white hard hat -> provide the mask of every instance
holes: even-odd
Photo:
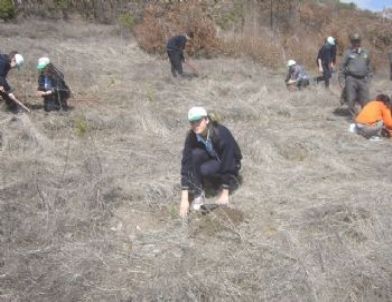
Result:
[[[291,59],[292,60],[288,60],[287,65],[289,67],[296,65],[296,61]]]
[[[42,57],[38,59],[37,69],[41,70],[45,68],[50,62],[50,59],[47,57]]]
[[[18,68],[22,66],[24,62],[24,59],[22,55],[18,53],[14,55],[14,57],[16,65]]]
[[[203,118],[203,117],[207,117],[207,110],[202,107],[193,107],[189,110],[188,115],[188,121],[193,122],[193,121],[197,121]]]
[[[329,43],[331,45],[335,45],[335,39],[331,36],[330,35],[327,39],[327,43]]]

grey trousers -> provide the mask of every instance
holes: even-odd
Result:
[[[381,136],[384,124],[383,121],[379,121],[373,125],[362,124],[358,123],[356,125],[356,132],[366,138],[370,138],[373,136]]]
[[[368,80],[365,78],[361,79],[350,76],[347,76],[345,82],[345,87],[346,99],[349,110],[352,116],[355,116],[359,113],[355,106],[357,102],[362,108],[368,103],[369,99],[369,93]]]

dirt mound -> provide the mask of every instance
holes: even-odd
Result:
[[[391,279],[392,207],[390,201],[390,141],[371,142],[349,132],[347,118],[333,113],[339,105],[338,96],[314,85],[305,91],[291,94],[283,86],[285,70],[272,71],[245,59],[217,59],[195,61],[201,71],[200,77],[189,80],[171,79],[168,61],[144,54],[133,40],[127,41],[118,36],[116,27],[108,26],[29,21],[24,24],[3,24],[2,29],[10,49],[17,49],[25,55],[27,64],[20,72],[12,71],[10,80],[23,100],[39,108],[40,100],[34,98],[36,59],[45,53],[65,71],[66,79],[75,94],[71,112],[46,114],[40,109],[13,117],[4,111],[0,112],[1,147],[0,152],[0,301],[228,301],[390,301],[392,297]],[[206,215],[192,213],[187,224],[178,218],[180,156],[187,128],[186,113],[192,105],[202,105],[219,114],[238,140],[243,152],[243,184],[232,196],[232,208],[219,208]],[[372,85],[372,96],[380,90],[389,93],[387,81],[376,78]],[[9,38],[14,31],[19,33],[18,40]]]

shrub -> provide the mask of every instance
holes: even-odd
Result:
[[[195,34],[192,43],[188,43],[187,52],[192,55],[201,56],[210,56],[216,53],[219,49],[219,43],[217,39],[217,34],[214,22],[206,13],[207,5],[196,1],[190,1],[185,3],[177,3],[166,6],[155,4],[146,6],[142,22],[136,26],[134,32],[137,40],[141,48],[150,53],[164,53],[167,40],[173,35],[182,33],[186,31],[191,31]]]
[[[133,15],[132,14],[128,12],[129,13],[124,13],[120,15],[119,14],[118,20],[119,24],[124,27],[130,30],[134,27],[135,23],[135,19]]]
[[[74,125],[76,133],[79,137],[83,137],[87,132],[88,128],[88,125],[86,120],[84,116],[78,116],[74,121]]]
[[[0,19],[7,21],[13,19],[16,15],[16,10],[12,0],[0,0]]]

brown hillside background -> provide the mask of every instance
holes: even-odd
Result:
[[[232,56],[245,55],[268,66],[279,67],[292,57],[308,67],[314,67],[318,49],[323,43],[326,37],[331,35],[337,38],[340,55],[349,45],[349,36],[354,32],[360,33],[363,38],[363,46],[371,50],[375,69],[385,66],[387,62],[387,52],[391,50],[392,44],[392,20],[382,18],[374,13],[354,9],[342,4],[318,3],[311,1],[243,1],[197,1],[177,2],[171,5],[151,4],[145,7],[142,22],[135,27],[136,37],[141,47],[147,51],[163,53],[165,42],[171,36],[191,29],[196,35],[194,43],[188,50],[190,54],[201,55],[227,54]]]
[[[363,37],[363,45],[371,50],[375,69],[385,69],[387,61],[387,53],[392,47],[392,20],[382,18],[379,14],[358,10],[352,5],[344,4],[334,0],[317,1],[305,0],[246,0],[190,0],[186,1],[162,0],[155,1],[117,0],[106,1],[98,0],[83,0],[79,1],[67,0],[49,1],[22,0],[14,1],[19,20],[31,16],[69,20],[76,13],[87,20],[109,24],[118,23],[125,29],[133,30],[140,46],[149,53],[164,53],[164,46],[170,36],[189,30],[196,32],[195,41],[188,50],[191,55],[209,57],[220,54],[235,56],[246,55],[257,61],[269,66],[278,67],[292,57],[306,66],[314,68],[317,51],[326,37],[331,35],[337,38],[340,55],[349,44],[349,35],[354,32],[359,32]]]
[[[124,1],[115,9],[116,1],[55,1],[67,7],[62,10],[50,1],[21,1],[16,20],[0,24],[0,51],[18,50],[26,57],[23,69],[10,71],[9,80],[17,95],[31,109],[31,113],[14,115],[6,112],[4,102],[0,100],[0,302],[262,301],[271,302],[315,302],[356,301],[392,302],[392,263],[391,140],[370,141],[348,131],[350,121],[340,105],[335,74],[329,92],[321,85],[296,93],[289,93],[284,86],[285,60],[293,55],[313,66],[315,52],[328,32],[317,31],[316,13],[331,9],[331,16],[347,13],[347,18],[358,18],[367,46],[376,45],[368,34],[374,23],[380,25],[373,37],[381,33],[387,37],[388,26],[371,14],[325,4],[321,6],[301,1],[300,18],[289,19],[283,1],[281,13],[274,15],[272,30],[267,9],[253,3],[212,1],[208,7],[193,3],[154,5]],[[231,130],[243,152],[242,170],[243,184],[231,197],[232,208],[220,208],[207,215],[192,212],[186,222],[178,217],[180,194],[180,159],[188,123],[185,115],[193,105],[201,105],[221,116],[223,124]],[[187,26],[199,30],[192,54],[201,76],[189,80],[172,78],[167,57],[161,56],[163,44],[154,44],[148,49],[148,37],[157,34],[162,40]],[[63,73],[75,96],[70,101],[73,111],[48,113],[43,112],[41,99],[35,97],[37,82],[36,59],[46,54]],[[379,69],[370,86],[371,97],[382,92],[392,95],[391,82]],[[89,14],[76,13],[80,4],[97,5],[88,9]],[[291,22],[298,22],[299,31],[289,32]],[[185,19],[176,14],[177,10],[190,12]],[[373,48],[373,52],[379,51],[381,63],[386,50]],[[281,40],[292,46],[291,50],[281,47]],[[107,19],[99,21],[100,12],[108,15]],[[301,23],[307,10],[309,23]]]

